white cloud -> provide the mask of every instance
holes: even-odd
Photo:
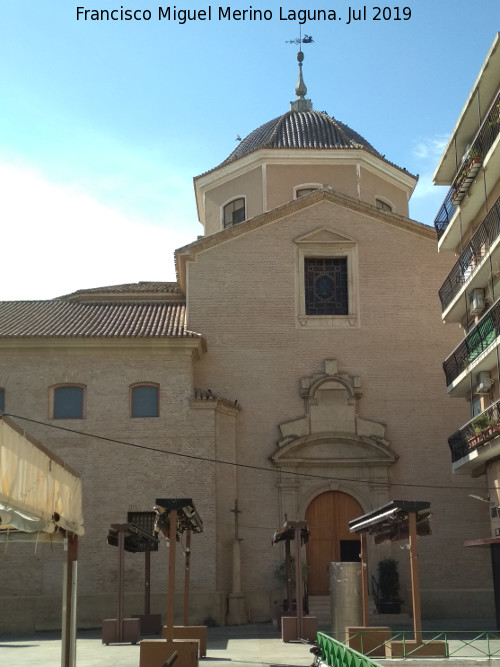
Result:
[[[416,142],[413,148],[413,154],[419,161],[423,161],[427,163],[432,162],[436,166],[439,159],[443,152],[448,140],[448,137],[443,135],[437,135],[437,136],[429,138]]]
[[[443,188],[434,185],[431,172],[426,174],[422,174],[419,176],[419,180],[414,192],[413,197],[419,199],[417,198],[431,197],[434,199],[436,196],[439,200],[439,197],[443,198],[446,193],[446,188],[443,192]]]
[[[163,227],[131,217],[97,201],[81,188],[52,183],[31,168],[0,164],[0,182],[3,186],[0,201],[0,218],[2,226],[1,300],[52,298],[78,289],[143,280],[174,280],[173,250],[192,241],[198,232],[192,219],[171,221]]]
[[[415,141],[412,150],[414,159],[415,169],[419,174],[419,180],[410,201],[410,216],[415,219],[431,225],[446,194],[447,188],[434,186],[433,175],[449,138],[443,134],[430,137]]]

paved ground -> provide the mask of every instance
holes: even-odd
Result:
[[[269,623],[234,627],[208,628],[207,658],[200,660],[200,667],[275,667],[306,667],[311,665],[313,656],[310,652],[310,647],[301,643],[283,643],[277,630]],[[28,637],[0,637],[0,667],[61,667],[61,642],[57,635],[50,633],[38,633]],[[139,646],[127,644],[103,646],[100,631],[81,631],[78,636],[76,666],[81,667],[139,667]],[[454,637],[461,637],[465,642],[472,637],[471,631],[493,631],[495,627],[494,622],[483,619],[475,620],[454,620],[424,622],[424,631],[452,631]],[[411,624],[405,623],[398,630],[411,629]],[[464,660],[465,655],[457,654],[453,657]],[[400,661],[391,661],[392,667],[399,667],[395,663]],[[464,664],[470,665],[474,660],[466,660]],[[486,657],[477,654],[474,659]],[[434,659],[432,664],[442,663]],[[466,656],[472,656],[468,650]],[[496,657],[500,657],[500,649]],[[384,660],[384,664],[390,664]]]
[[[270,666],[304,667],[311,665],[313,655],[309,652],[310,647],[301,643],[283,643],[277,631],[270,623],[238,627],[208,628],[207,657],[200,660],[200,667],[251,667]],[[40,633],[26,638],[0,638],[0,667],[59,667],[61,663],[61,642],[57,636],[49,633]],[[139,646],[126,644],[104,646],[99,632],[80,632],[77,640],[76,667],[139,667]]]

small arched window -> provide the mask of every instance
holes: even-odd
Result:
[[[375,204],[376,208],[383,211],[392,212],[393,210],[392,206],[388,203],[383,200],[377,198],[376,200],[375,198]]]
[[[139,384],[130,387],[130,416],[133,418],[147,418],[159,416],[159,386],[155,384]]]
[[[315,187],[303,187],[305,188],[300,188],[296,190],[296,198],[298,198],[309,194],[315,191],[319,188]]]
[[[67,384],[58,386],[53,388],[52,403],[52,419],[82,419],[84,416],[84,387],[80,385],[71,385]]]
[[[223,207],[223,220],[224,228],[226,228],[244,221],[245,219],[245,199],[242,197],[234,200],[230,202]]]

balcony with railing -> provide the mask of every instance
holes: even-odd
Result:
[[[495,350],[498,344],[500,333],[500,298],[494,303],[456,348],[444,361],[443,366],[448,392],[454,396],[465,396],[470,390],[469,374],[473,369],[476,373],[482,370],[489,370],[496,366]]]
[[[474,145],[467,154],[462,163],[452,186],[452,202],[454,206],[459,205],[464,199],[478,172],[482,162],[483,154],[481,145]]]
[[[467,154],[458,169],[453,182],[434,221],[439,243],[440,249],[455,250],[460,240],[460,234],[464,233],[467,227],[479,209],[482,193],[477,188],[476,200],[470,210],[470,215],[462,217],[461,230],[455,229],[456,225],[452,224],[457,217],[457,213],[473,182],[481,165],[484,161],[493,145],[497,142],[500,130],[500,91],[478,131]]]
[[[461,473],[468,473],[484,465],[487,461],[497,457],[500,453],[500,400],[486,409],[479,415],[470,420],[455,433],[448,438],[448,443],[451,451],[452,467],[456,472],[459,468]]]
[[[434,221],[434,225],[436,229],[438,241],[441,237],[454,217],[458,208],[453,203],[453,190],[451,187],[447,193]]]
[[[488,283],[491,271],[490,263],[483,260],[489,253],[500,246],[500,196],[490,210],[464,249],[439,290],[439,296],[441,303],[443,315],[446,321],[460,322],[465,314],[466,305],[463,299],[459,300],[455,297],[464,293],[466,284],[469,290],[478,287],[483,287]]]

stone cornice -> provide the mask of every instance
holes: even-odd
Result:
[[[394,183],[407,189],[409,197],[417,184],[418,177],[390,162],[384,158],[362,148],[356,149],[302,149],[277,149],[263,148],[252,152],[234,161],[193,178],[198,216],[203,209],[203,196],[208,189],[225,184],[244,174],[259,168],[263,165],[289,165],[299,161],[301,165],[320,165],[326,161],[330,165],[361,165],[374,173],[381,174]]]
[[[191,354],[194,360],[198,360],[206,352],[207,348],[205,339],[201,337],[191,338],[92,338],[74,337],[70,338],[54,337],[29,337],[13,336],[11,337],[0,338],[0,348],[5,349],[13,348],[17,350],[42,349],[79,349],[96,350],[100,349],[107,350],[146,349],[151,352],[163,352],[168,349],[177,354]]]
[[[193,178],[195,188],[226,182],[243,173],[262,164],[289,164],[294,161],[298,161],[302,164],[316,164],[327,161],[331,164],[337,162],[343,164],[347,161],[353,164],[366,162],[368,164],[377,164],[377,168],[387,174],[392,174],[397,180],[401,180],[414,188],[418,177],[380,156],[374,154],[363,148],[308,148],[260,148],[224,165],[220,166]]]

